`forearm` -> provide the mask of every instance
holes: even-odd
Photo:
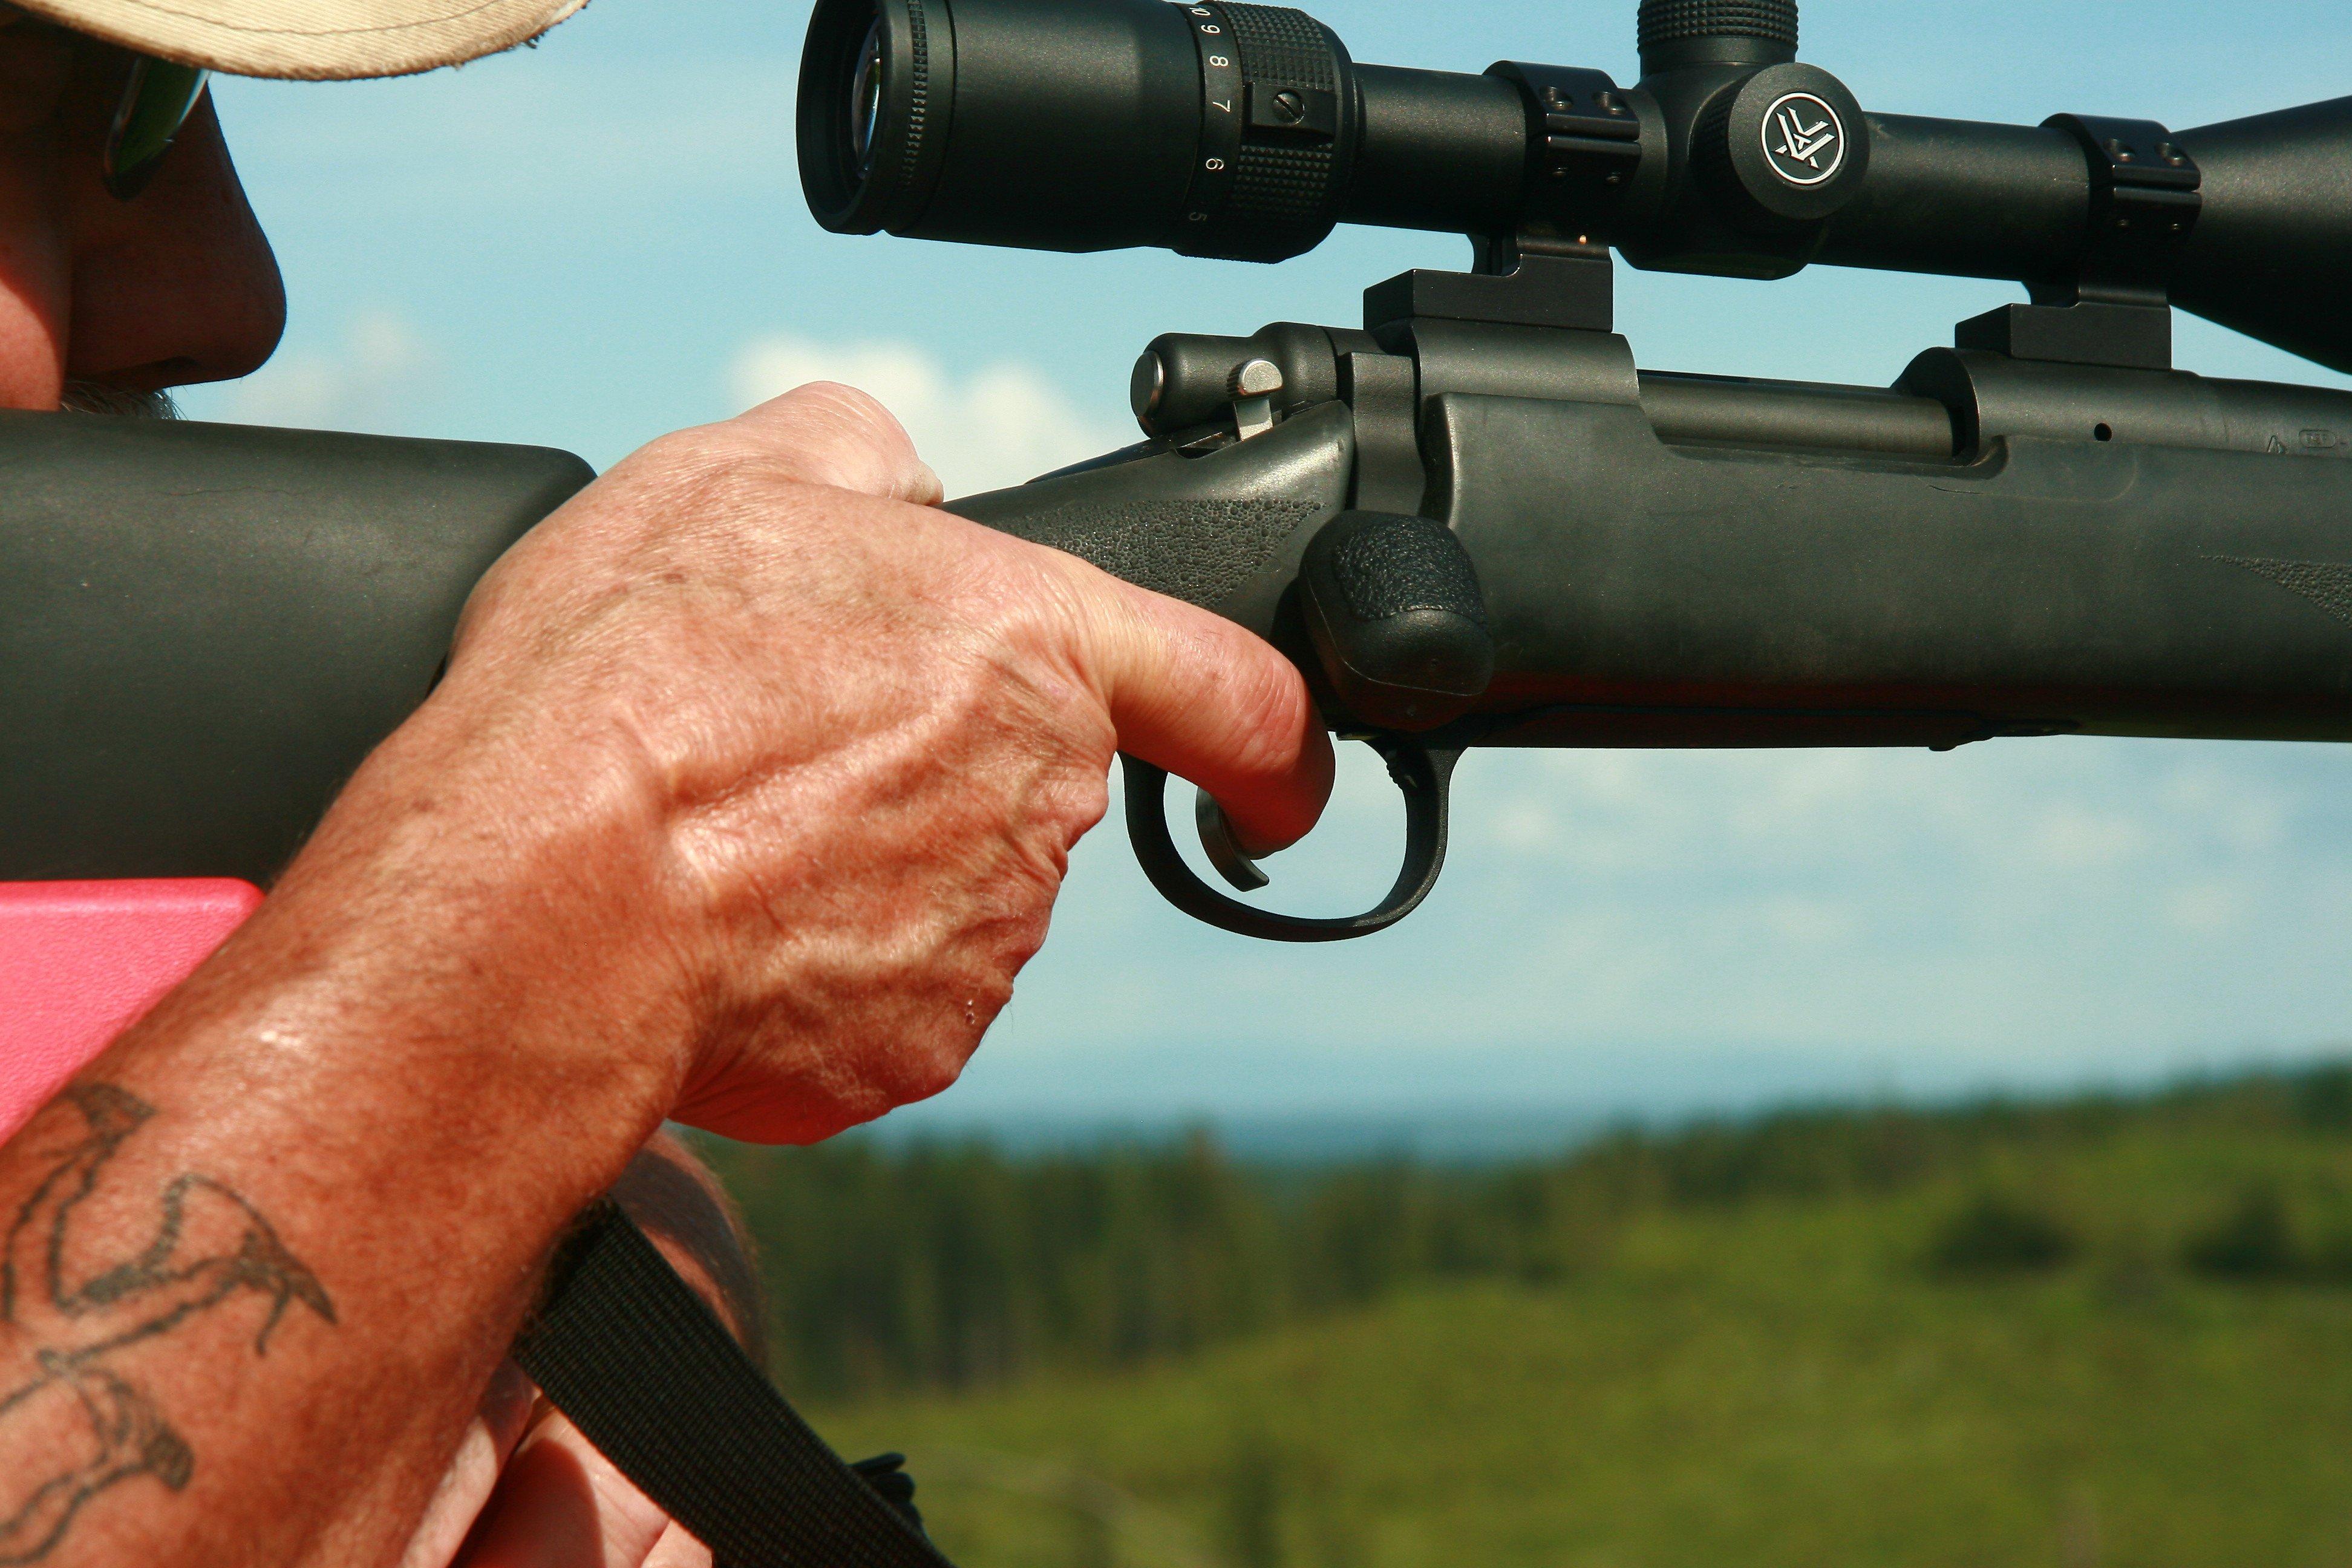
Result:
[[[615,811],[532,812],[530,791],[427,721],[372,762],[280,890],[214,962],[104,1055],[0,1154],[0,1222],[9,1226],[0,1338],[0,1563],[382,1562],[395,1555],[530,1299],[544,1252],[570,1216],[615,1179],[677,1093],[674,1055],[619,1047],[678,1028],[645,971],[661,956],[586,958],[608,887],[648,884]],[[488,814],[447,810],[450,791],[504,790],[497,838],[465,837]]]
[[[1305,685],[1282,656],[1230,623],[1119,584],[1072,559],[924,509],[938,486],[878,408],[843,389],[814,388],[646,447],[539,526],[477,588],[439,693],[364,768],[269,902],[232,943],[0,1154],[0,1224],[13,1219],[11,1290],[1,1319],[0,1561],[381,1563],[395,1554],[528,1303],[548,1247],[572,1213],[613,1181],[663,1116],[765,1142],[812,1141],[940,1090],[954,1079],[1039,941],[1072,844],[1104,811],[1107,766],[1118,747],[1199,781],[1268,845],[1305,832],[1329,782],[1329,753]]]

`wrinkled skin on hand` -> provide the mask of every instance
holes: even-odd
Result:
[[[299,1313],[258,1354],[248,1331],[144,1340],[110,1363],[181,1439],[185,1489],[113,1487],[80,1512],[66,1562],[399,1563],[409,1547],[474,1568],[565,1562],[688,1568],[695,1553],[554,1420],[522,1436],[528,1407],[499,1368],[563,1226],[619,1181],[667,1117],[752,1140],[813,1140],[940,1089],[954,1079],[1042,939],[1072,844],[1105,810],[1107,766],[1121,748],[1210,788],[1257,852],[1306,832],[1328,792],[1331,755],[1300,675],[1271,647],[1229,623],[935,510],[938,486],[888,416],[861,395],[822,385],[647,447],[549,517],[479,586],[437,691],[363,764],[261,908],[215,955],[89,1065],[84,1085],[151,1109],[107,1168],[111,1199],[77,1216],[76,1247],[95,1259],[147,1257],[160,1198],[194,1180],[231,1194],[331,1305]],[[20,1139],[0,1146],[0,1201],[23,1213],[57,1176],[54,1150]],[[53,1430],[0,1424],[0,1472],[29,1473]],[[0,1351],[30,1357],[45,1348],[24,1325],[0,1323]]]
[[[953,1080],[1043,938],[1071,847],[1106,811],[1108,765],[1121,747],[1204,785],[1257,850],[1289,843],[1310,827],[1330,784],[1331,753],[1301,678],[1271,647],[1218,617],[1122,584],[1084,563],[935,510],[940,487],[889,416],[863,394],[819,384],[736,419],[656,440],[552,516],[496,567],[468,605],[445,685],[402,740],[438,750],[443,778],[487,792],[528,836],[558,818],[573,953],[636,988],[627,1016],[664,1016],[681,1044],[674,1117],[741,1139],[810,1142],[939,1091]]]

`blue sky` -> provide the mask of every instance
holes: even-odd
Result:
[[[1428,907],[1384,938],[1318,952],[1265,947],[1200,928],[1158,904],[1110,826],[1082,845],[1053,936],[963,1086],[916,1118],[1651,1109],[2163,1074],[2199,1065],[2311,1054],[2352,1036],[2352,752],[2324,748],[2042,739],[1957,752],[1474,755],[1459,776],[1455,860]],[[1270,319],[1353,322],[1362,287],[1405,267],[1461,264],[1459,239],[1356,230],[1276,269],[1133,252],[1076,258],[824,235],[802,205],[791,144],[803,4],[599,0],[534,49],[422,79],[375,84],[219,83],[220,110],[294,300],[286,346],[250,383],[190,395],[194,416],[562,445],[603,466],[641,441],[820,374],[860,381],[896,405],[954,489],[982,489],[1128,439],[1126,368],[1160,331],[1245,331]],[[1879,110],[2032,122],[2060,110],[2157,118],[2180,128],[2345,92],[2352,59],[2339,0],[2144,1],[2122,22],[2109,5],[1809,0],[1805,52]],[[1883,384],[1958,319],[2018,294],[2000,285],[1821,270],[1770,286],[1621,273],[1620,325],[1647,367]],[[1632,79],[1632,0],[1338,0],[1321,11],[1361,59],[1473,71],[1501,57],[1598,65]],[[1272,867],[1291,908],[1368,901],[1392,871],[1397,815],[1370,764],[1351,765],[1327,828]],[[2179,363],[2210,374],[2352,384],[2184,317]]]

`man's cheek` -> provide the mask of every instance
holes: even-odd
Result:
[[[8,158],[0,157],[0,407],[49,412],[58,408],[66,379],[70,263],[60,226],[38,207],[43,196],[27,187],[24,170]]]

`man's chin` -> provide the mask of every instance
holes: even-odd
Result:
[[[128,417],[173,419],[181,416],[169,391],[134,392],[98,381],[73,380],[67,382],[60,397],[60,411]]]

